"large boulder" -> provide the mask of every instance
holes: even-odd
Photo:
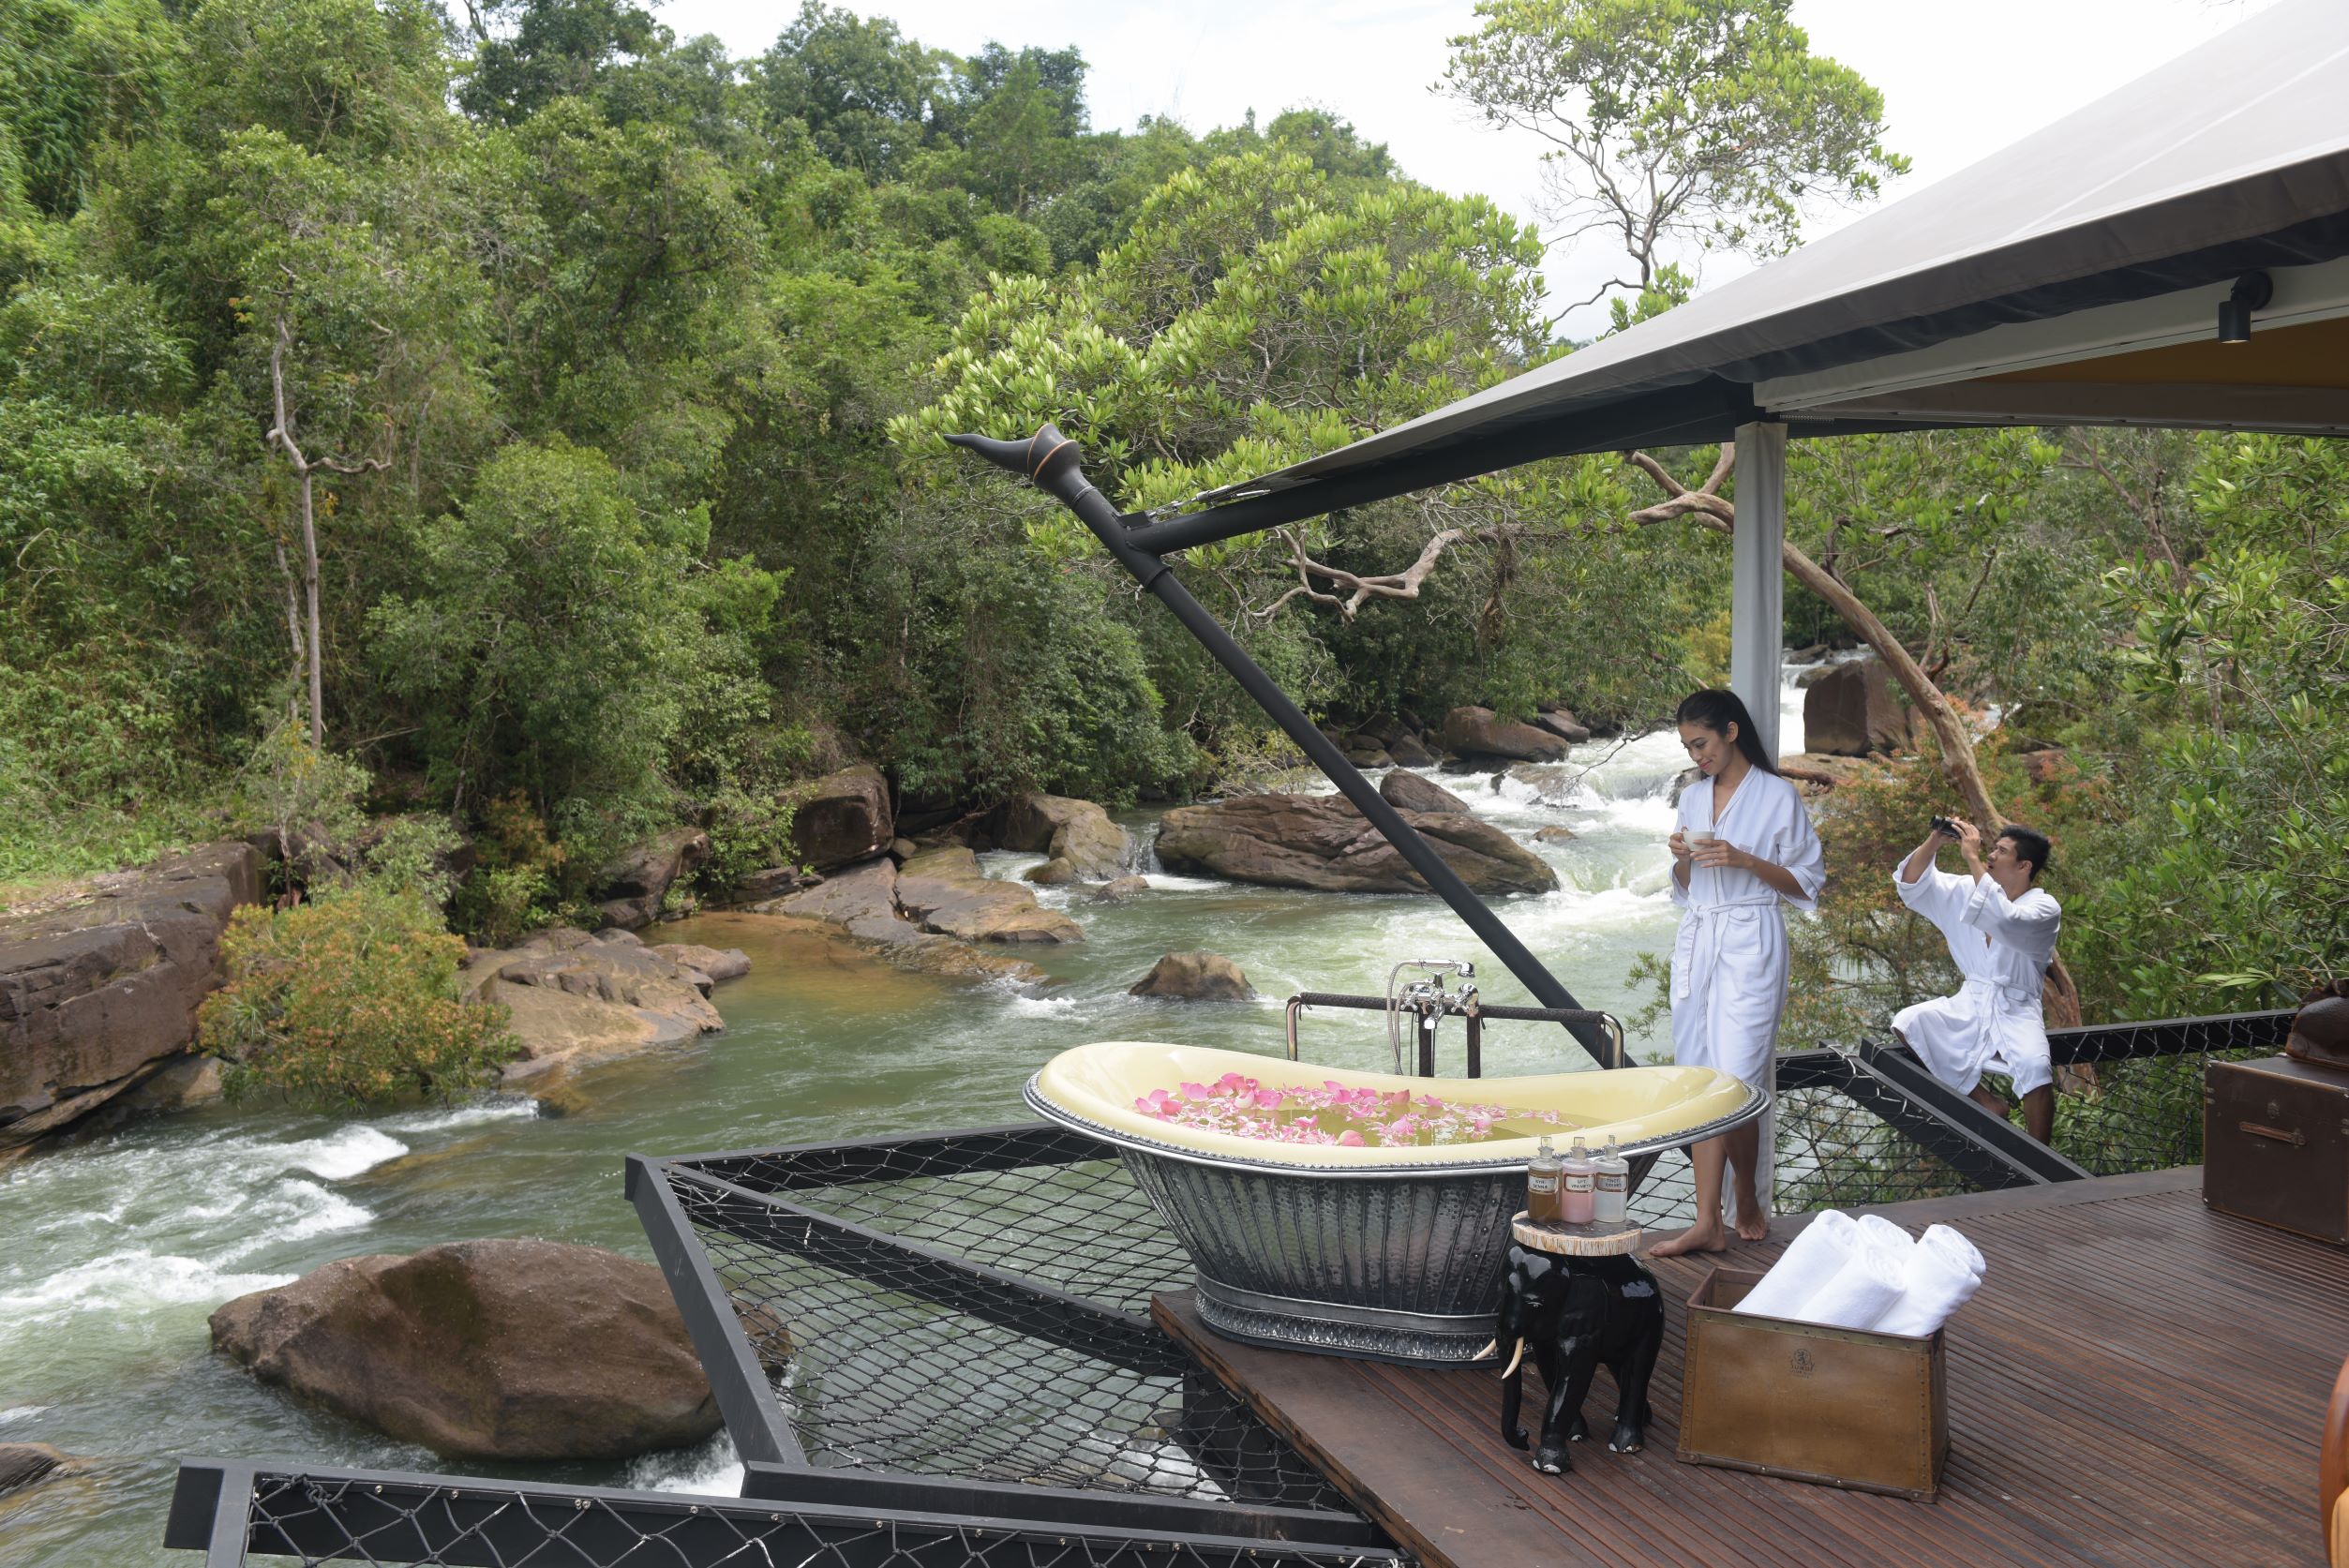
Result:
[[[1426,883],[1343,797],[1266,794],[1172,810],[1162,820],[1156,852],[1168,869],[1260,884],[1339,891],[1426,891]],[[1551,890],[1558,883],[1549,865],[1501,830],[1468,814],[1401,811],[1400,814],[1474,890],[1486,894]]]
[[[657,918],[672,886],[688,876],[708,859],[711,846],[708,834],[697,829],[679,828],[632,847],[601,869],[598,878],[601,916],[608,925],[626,930],[639,929]]]
[[[1406,768],[1432,767],[1441,759],[1423,743],[1416,735],[1404,731],[1386,746],[1388,754],[1395,765]]]
[[[1035,964],[929,930],[908,918],[896,900],[901,869],[886,858],[835,875],[815,888],[756,906],[754,913],[820,921],[857,940],[887,963],[908,972],[965,978],[1003,979],[1028,984],[1047,978]]]
[[[1072,943],[1085,941],[1084,930],[1065,914],[1041,907],[1026,886],[985,877],[971,849],[946,845],[916,856],[897,871],[896,898],[899,908],[928,931],[973,942],[1036,943]]]
[[[1005,802],[980,816],[968,829],[967,842],[973,849],[995,848],[1048,855],[1051,859],[1067,862],[1067,874],[1061,880],[1105,882],[1123,874],[1132,858],[1133,844],[1130,836],[1097,802],[1032,792]]]
[[[1568,745],[1564,738],[1534,725],[1501,720],[1491,709],[1461,706],[1447,712],[1442,729],[1442,741],[1448,751],[1463,756],[1503,758],[1520,761],[1554,761],[1564,756]]]
[[[1889,671],[1879,660],[1868,659],[1837,665],[1806,690],[1804,699],[1804,752],[1853,756],[1904,750],[1910,744],[1909,712],[1894,699]]]
[[[1464,814],[1472,810],[1466,802],[1442,786],[1411,772],[1399,769],[1385,776],[1380,786],[1380,794],[1387,802],[1400,810],[1438,813]]]
[[[1534,722],[1535,725],[1573,744],[1586,743],[1592,737],[1593,731],[1578,720],[1571,711],[1562,707],[1553,707],[1542,710],[1535,715]]]
[[[0,921],[0,1157],[87,1115],[132,1087],[192,1041],[198,1004],[224,978],[217,943],[233,908],[260,898],[262,860],[253,845],[240,842],[210,844],[165,858],[144,869],[98,877],[69,903]]]
[[[335,1262],[286,1286],[236,1298],[212,1313],[213,1346],[260,1378],[392,1436],[451,1457],[530,1461],[621,1458],[698,1443],[716,1430],[720,1420],[707,1381],[659,1269],[599,1248],[531,1240],[482,1240],[433,1247],[410,1256],[376,1255]]]
[[[792,846],[800,859],[817,871],[829,871],[863,861],[887,852],[896,834],[888,784],[878,768],[869,764],[858,764],[795,787],[788,794],[796,808],[792,827]]]
[[[514,948],[479,950],[469,955],[459,981],[468,995],[509,1008],[511,1029],[523,1050],[502,1071],[505,1081],[517,1083],[591,1063],[683,1043],[724,1027],[724,1020],[705,993],[715,977],[683,964],[617,929],[595,933],[560,928],[534,933]]]
[[[1167,952],[1145,978],[1130,988],[1128,994],[1189,1000],[1249,1000],[1257,994],[1236,963],[1225,956],[1207,951]]]

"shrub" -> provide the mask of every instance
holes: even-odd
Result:
[[[225,1061],[225,1086],[233,1098],[271,1090],[307,1106],[345,1106],[424,1095],[445,1098],[479,1084],[516,1050],[504,1008],[462,1002],[456,977],[465,944],[442,930],[436,911],[420,893],[364,884],[290,909],[240,908],[222,940],[229,982],[202,1004],[198,1024],[198,1048]]]

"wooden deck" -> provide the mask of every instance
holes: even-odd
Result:
[[[1156,1317],[1429,1568],[1647,1568],[2080,1564],[2109,1568],[2323,1564],[2313,1492],[2324,1402],[2349,1346],[2349,1252],[2206,1211],[2195,1169],[1889,1206],[1880,1211],[1914,1231],[1937,1219],[1958,1223],[1989,1262],[1988,1283],[1947,1332],[1951,1452],[1939,1501],[1921,1503],[1675,1462],[1685,1301],[1707,1265],[1675,1258],[1654,1263],[1668,1299],[1668,1338],[1651,1387],[1655,1421],[1641,1456],[1577,1444],[1572,1474],[1543,1477],[1500,1440],[1493,1371],[1429,1371],[1239,1346],[1203,1329],[1185,1292],[1157,1299]],[[1796,1217],[1736,1257],[1766,1262],[1806,1220]],[[1615,1395],[1603,1371],[1585,1409],[1603,1434]],[[1539,1381],[1528,1368],[1528,1417],[1538,1418]]]

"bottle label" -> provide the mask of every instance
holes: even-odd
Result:
[[[1608,1193],[1622,1193],[1627,1189],[1627,1178],[1625,1172],[1600,1172],[1595,1178],[1596,1190]]]
[[[1528,1191],[1547,1194],[1558,1191],[1558,1177],[1553,1173],[1529,1173],[1528,1184]]]
[[[1593,1181],[1592,1173],[1586,1172],[1570,1172],[1565,1174],[1564,1180],[1565,1190],[1578,1193],[1593,1191]]]

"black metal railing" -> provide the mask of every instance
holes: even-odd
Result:
[[[1389,1548],[1298,1545],[1110,1524],[1042,1526],[959,1512],[905,1514],[860,1507],[483,1481],[475,1478],[265,1464],[187,1464],[179,1473],[165,1545],[206,1553],[206,1568],[237,1568],[254,1559],[464,1568],[1407,1568],[1407,1561]]]

